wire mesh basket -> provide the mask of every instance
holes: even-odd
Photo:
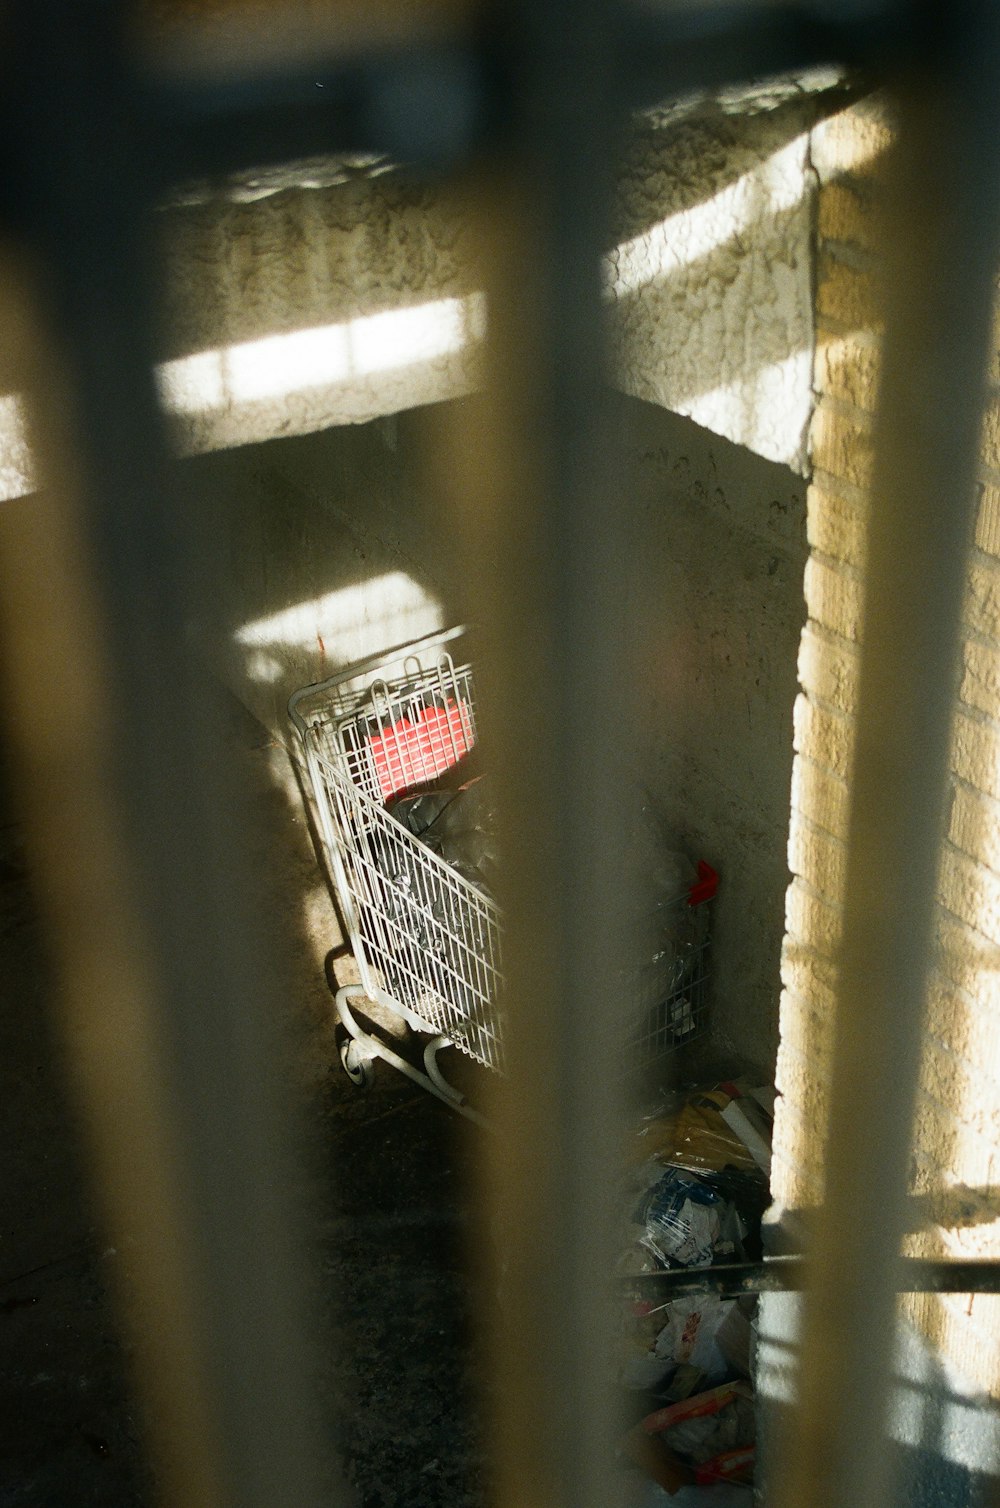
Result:
[[[473,669],[460,654],[466,630],[458,627],[345,669],[337,676],[296,693],[288,706],[305,759],[322,839],[361,983],[338,991],[338,1010],[349,1035],[341,1057],[352,1079],[365,1083],[376,1055],[472,1116],[461,1095],[444,1079],[435,1059],[441,1047],[451,1044],[489,1069],[504,1071],[503,1022],[499,1007],[502,972],[502,917],[483,873],[446,856],[400,819],[400,798],[457,780],[471,761],[478,742]],[[701,864],[697,883],[664,911],[705,907],[705,921],[668,960],[666,990],[662,966],[629,983],[626,1028],[615,1045],[625,1068],[638,1067],[697,1035],[704,1028],[707,1007],[708,907],[714,892],[714,872]],[[422,1072],[357,1022],[350,1005],[366,997],[387,1007],[429,1038]],[[463,791],[482,778],[474,772]]]

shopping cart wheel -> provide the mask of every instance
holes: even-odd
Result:
[[[343,1069],[354,1085],[363,1089],[370,1089],[374,1082],[375,1073],[373,1060],[363,1055],[358,1043],[351,1037],[340,1044],[340,1058]]]

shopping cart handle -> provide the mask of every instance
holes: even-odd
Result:
[[[688,904],[693,907],[713,898],[718,888],[719,875],[705,860],[698,860],[697,865],[697,879],[692,883],[688,895]]]

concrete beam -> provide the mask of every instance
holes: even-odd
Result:
[[[221,191],[196,192],[161,212],[164,347],[159,379],[179,454],[201,453],[360,422],[465,394],[477,388],[486,315],[468,223],[456,194],[410,180],[380,159],[309,164],[258,181],[250,174]],[[679,107],[634,121],[620,167],[613,245],[605,260],[611,374],[622,390],[694,419],[705,428],[803,473],[812,394],[811,236],[813,187],[807,140],[818,98],[787,86],[774,93]],[[37,485],[14,372],[0,369],[0,498],[22,495]]]

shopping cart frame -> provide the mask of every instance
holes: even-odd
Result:
[[[503,1071],[502,1031],[496,1001],[501,978],[501,916],[494,902],[403,825],[386,806],[385,798],[442,775],[477,744],[472,664],[454,661],[451,651],[469,632],[463,625],[433,633],[346,666],[331,677],[295,692],[287,705],[306,767],[319,832],[347,936],[361,979],[336,990],[336,1010],[346,1035],[340,1049],[341,1064],[355,1085],[367,1086],[378,1057],[477,1124],[487,1124],[442,1073],[437,1054],[453,1045],[489,1069]],[[702,1033],[707,1015],[709,928],[706,924],[677,988],[663,998],[647,999],[622,1039],[612,1045],[627,1076]],[[367,999],[401,1018],[412,1030],[429,1035],[420,1069],[359,1022],[351,1006]],[[431,697],[441,740],[429,765],[416,754],[406,710],[424,706]],[[664,908],[708,905],[714,896],[718,876],[702,861],[694,884]],[[391,857],[401,871],[395,880],[371,861]],[[413,945],[414,918],[436,945]],[[400,927],[400,908],[408,913],[410,927]],[[397,727],[410,728],[399,744]]]
[[[341,1063],[353,1082],[364,1088],[370,1081],[373,1062],[378,1057],[477,1124],[487,1124],[441,1071],[437,1055],[446,1047],[457,1046],[488,1067],[499,1068],[499,1032],[489,1018],[477,1022],[479,1045],[442,1028],[443,1023],[465,1028],[453,1001],[438,996],[434,1009],[421,1011],[417,998],[404,999],[380,980],[372,954],[371,917],[377,916],[379,896],[372,896],[371,879],[360,873],[359,831],[380,831],[412,854],[421,874],[430,876],[429,886],[486,916],[496,952],[488,971],[499,981],[499,916],[493,903],[408,831],[375,798],[370,768],[360,780],[356,749],[345,749],[342,732],[365,713],[372,688],[383,686],[391,703],[397,681],[432,682],[443,674],[446,689],[462,681],[471,694],[470,666],[455,667],[450,650],[469,632],[463,624],[406,643],[347,666],[326,680],[302,688],[289,699],[288,710],[306,767],[318,828],[348,940],[361,977],[359,984],[342,986],[336,993],[337,1015],[347,1034],[340,1050]],[[428,1035],[421,1069],[400,1055],[383,1038],[364,1029],[351,1008],[368,999],[401,1018],[413,1030]],[[383,672],[402,669],[403,674],[386,681]]]

